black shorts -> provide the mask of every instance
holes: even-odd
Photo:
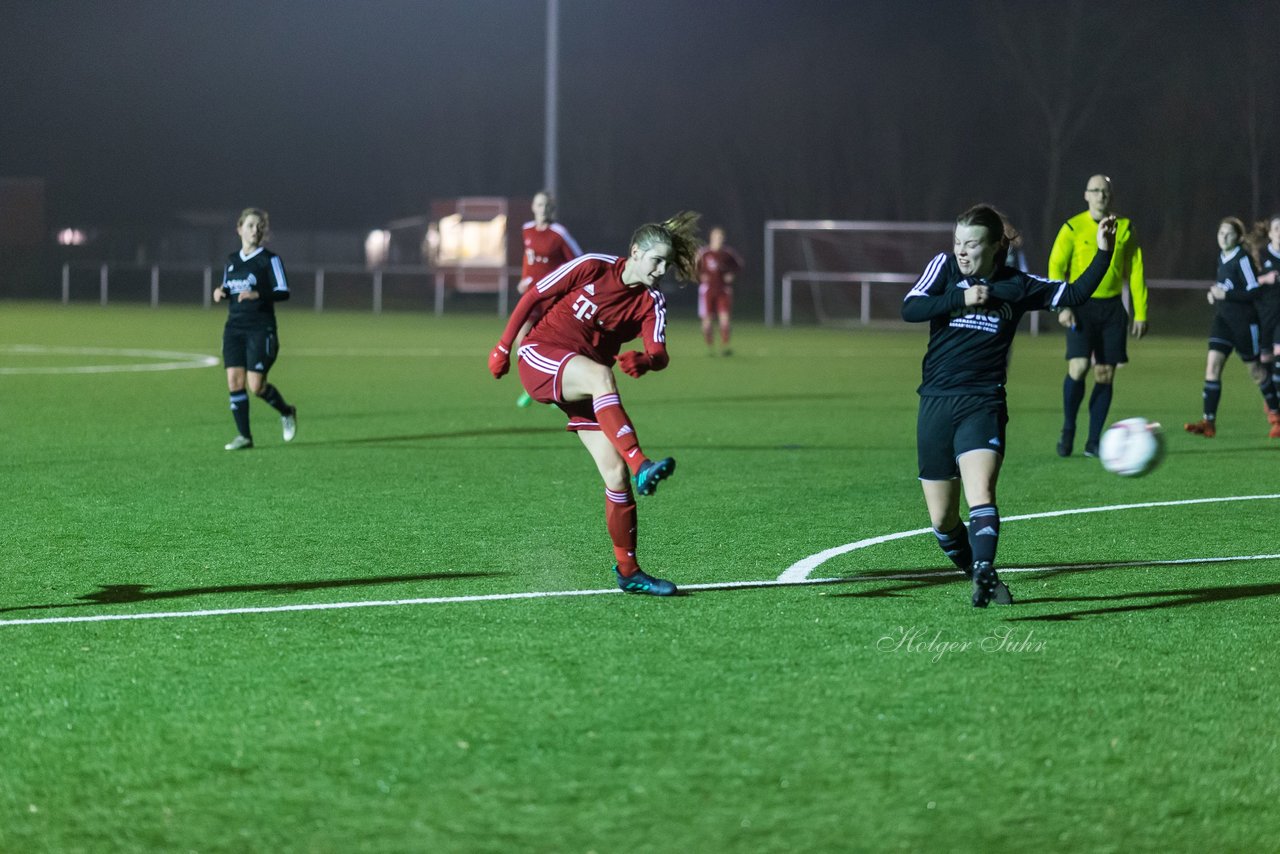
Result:
[[[1129,319],[1121,298],[1117,296],[1112,298],[1090,299],[1083,304],[1072,308],[1076,321],[1075,326],[1066,331],[1067,344],[1066,359],[1093,357],[1097,364],[1108,365],[1119,365],[1127,362],[1127,342]]]
[[[1260,337],[1259,326],[1256,313],[1251,306],[1243,306],[1230,312],[1218,311],[1215,315],[1210,329],[1208,348],[1230,356],[1234,349],[1243,362],[1249,363],[1259,360]]]
[[[1006,401],[987,395],[966,395],[961,396],[921,396],[917,425],[917,440],[919,475],[921,480],[951,480],[959,476],[958,458],[967,451],[990,450],[1004,456],[1008,418]]]
[[[278,355],[279,345],[276,329],[272,328],[264,329],[249,329],[229,326],[224,327],[223,346],[223,357],[225,368],[239,367],[258,373],[267,374]]]

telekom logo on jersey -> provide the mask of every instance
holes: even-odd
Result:
[[[588,321],[593,318],[598,311],[599,306],[587,299],[585,295],[579,295],[572,306],[575,316],[581,321]]]

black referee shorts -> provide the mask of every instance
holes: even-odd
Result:
[[[1006,427],[1009,420],[1005,400],[985,395],[964,395],[960,396],[921,396],[917,424],[917,442],[919,477],[923,480],[950,480],[959,476],[958,458],[968,451],[989,450],[1001,455],[1005,453]]]
[[[1117,296],[1112,298],[1090,299],[1083,304],[1072,308],[1076,321],[1075,326],[1066,330],[1067,343],[1066,359],[1094,357],[1097,364],[1108,365],[1119,365],[1127,362],[1127,342],[1129,319],[1121,298]]]
[[[223,357],[225,368],[240,367],[250,371],[264,374],[268,372],[278,356],[279,344],[275,328],[259,329],[248,329],[229,326],[224,327],[223,344]]]

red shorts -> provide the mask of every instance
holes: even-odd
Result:
[[[572,351],[526,341],[518,350],[517,359],[518,372],[522,385],[532,398],[538,402],[557,405],[569,418],[567,431],[600,430],[594,411],[593,402],[590,398],[577,401],[563,401],[562,396],[562,379],[565,366],[571,358],[582,355]]]
[[[731,312],[732,304],[732,288],[713,289],[705,284],[700,284],[698,294],[698,315],[700,319],[710,318],[723,313],[727,314]]]

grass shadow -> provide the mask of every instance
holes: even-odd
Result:
[[[1128,603],[1043,614],[1009,617],[1013,621],[1068,621],[1085,617],[1192,606],[1280,595],[1280,583],[1167,590],[1142,591],[1111,594],[1053,597],[1018,598],[1017,576],[1007,575],[1002,579],[1011,585],[1015,606],[1048,605],[1059,603]],[[905,580],[888,587],[828,594],[830,598],[894,598],[942,585],[960,583],[968,586],[968,577],[953,569],[939,568],[934,576]],[[1037,572],[1037,564],[1020,565],[1019,569],[1031,570],[1037,580],[1066,574],[1095,571],[1108,568],[1106,564],[1088,563],[1076,565],[1052,564]],[[1116,561],[1114,568],[1130,568],[1144,566],[1140,561]],[[874,582],[875,576],[860,576],[847,581]],[[1132,602],[1151,599],[1159,600],[1152,602]],[[887,573],[886,581],[896,580]]]
[[[0,613],[84,607],[88,606],[129,604],[210,595],[260,592],[269,593],[289,593],[327,589],[353,588],[414,582],[494,577],[505,573],[428,573],[407,575],[283,582],[222,585],[165,590],[152,590],[146,584],[114,584],[100,585],[97,591],[76,597],[75,602],[26,605],[0,608]]]

